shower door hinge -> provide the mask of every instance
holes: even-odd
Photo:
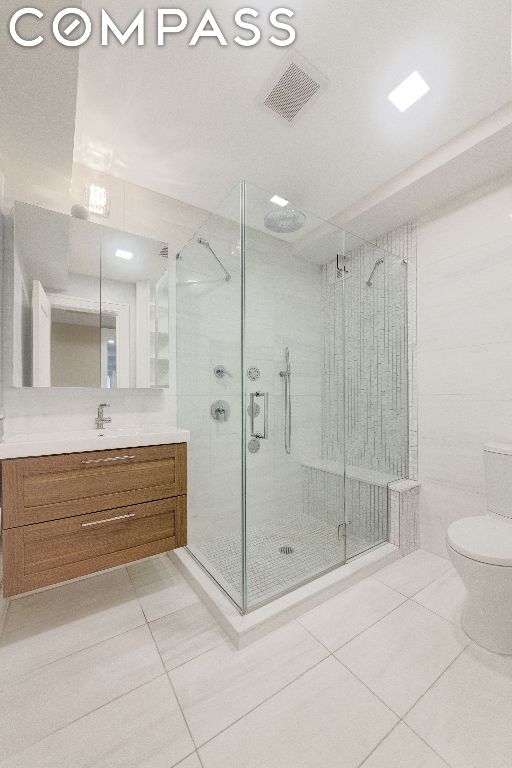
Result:
[[[348,270],[346,266],[346,261],[348,257],[344,254],[336,253],[336,262],[338,275],[339,277],[339,273],[343,273],[348,274]]]

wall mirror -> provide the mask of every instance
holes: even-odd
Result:
[[[6,379],[14,386],[52,387],[148,388],[169,386],[169,273],[168,250],[165,243],[18,202],[14,206],[11,249],[7,252],[5,289],[7,354],[11,367]]]

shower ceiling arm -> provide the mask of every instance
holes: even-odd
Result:
[[[212,248],[209,242],[205,238],[199,237],[197,240],[198,243],[208,248],[211,253],[225,274],[225,281],[227,282],[233,279],[231,275],[225,267]]]
[[[382,257],[378,259],[377,260],[368,279],[366,284],[371,287],[373,284],[373,277],[375,273],[379,266],[380,265],[384,263],[384,258]]]

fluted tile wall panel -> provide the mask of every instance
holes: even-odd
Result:
[[[324,268],[324,298],[325,326],[323,416],[323,457],[330,460],[344,460],[346,464],[387,473],[396,478],[408,476],[408,425],[409,421],[407,305],[407,267],[401,256],[386,255],[377,247],[366,245],[349,253],[345,260],[346,270],[342,275],[333,263]],[[366,283],[379,258],[384,258],[383,263],[377,265],[371,286]]]
[[[416,319],[416,230],[414,225],[408,224],[371,243],[346,253],[341,271],[335,260],[324,267],[322,276],[324,325],[322,442],[323,458],[342,466],[359,467],[388,475],[389,482],[401,478],[417,478]],[[398,496],[388,496],[387,490],[377,483],[346,478],[342,491],[348,537],[371,544],[388,539],[400,541],[399,513],[389,520],[389,502],[402,505]],[[305,473],[304,484],[305,509],[315,508],[335,523],[340,486],[339,477],[335,490],[325,473],[314,469]],[[407,549],[414,547],[415,533],[408,529],[407,536]],[[415,519],[412,507],[407,506],[409,517]],[[371,285],[366,284],[375,267]],[[330,500],[321,494],[331,494]]]

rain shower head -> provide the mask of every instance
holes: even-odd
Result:
[[[264,219],[264,224],[267,229],[273,232],[280,234],[293,233],[301,229],[304,225],[306,221],[306,215],[300,210],[287,207],[270,211],[266,215]]]

